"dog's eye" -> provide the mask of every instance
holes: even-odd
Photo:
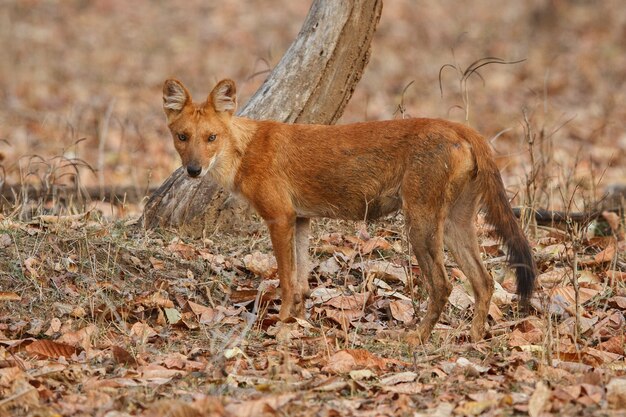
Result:
[[[211,142],[215,141],[216,137],[216,134],[211,134],[210,136],[209,134],[208,141]]]
[[[186,134],[182,133],[178,133],[177,136],[179,140],[183,142],[186,141],[187,141],[188,137]]]

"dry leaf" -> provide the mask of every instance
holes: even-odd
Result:
[[[615,409],[626,409],[626,378],[614,378],[609,381],[606,387],[607,391],[607,401],[610,408]]]
[[[616,252],[616,247],[613,243],[606,248],[597,254],[595,255],[594,260],[595,263],[600,263],[611,262],[615,258]]]
[[[335,288],[318,287],[311,291],[309,296],[315,304],[321,304],[326,302],[333,298],[338,297],[342,295],[342,293],[339,289]]]
[[[371,370],[367,369],[361,369],[357,370],[353,370],[349,372],[349,374],[350,378],[356,381],[359,381],[369,379],[373,379],[376,375]]]
[[[115,361],[120,364],[133,367],[137,367],[137,362],[133,355],[131,355],[128,351],[121,347],[114,345],[111,348]]]
[[[266,279],[272,279],[277,273],[278,269],[275,257],[271,254],[262,253],[258,251],[244,256],[243,261],[246,268],[253,273]]]
[[[146,417],[160,417],[164,416],[173,417],[203,417],[206,415],[184,401],[169,399],[167,400],[161,400],[155,403],[142,413],[141,416]],[[217,414],[218,417],[224,414]]]
[[[549,288],[559,285],[566,280],[572,277],[572,269],[567,267],[560,268],[555,268],[551,270],[544,273],[538,275],[536,279],[539,284],[544,287]]]
[[[616,296],[612,297],[607,300],[610,305],[618,308],[624,310],[626,309],[626,296]]]
[[[368,279],[377,278],[390,282],[401,282],[405,285],[407,285],[409,278],[406,270],[402,267],[387,261],[367,261],[365,262],[355,263],[351,268],[360,270],[367,275]]]
[[[598,350],[610,352],[624,356],[625,352],[626,337],[622,335],[618,336],[614,336],[607,340],[601,343],[596,346]]]
[[[415,381],[411,382],[400,383],[395,385],[385,385],[380,387],[386,392],[390,392],[400,394],[412,395],[419,394],[423,391],[424,385],[425,384]]]
[[[320,263],[317,270],[320,274],[329,276],[333,276],[341,270],[341,266],[334,257],[331,257],[326,260]]]
[[[575,290],[573,286],[567,285],[569,286],[555,288],[551,292],[551,298],[554,299],[558,297],[566,302],[568,307],[575,305]],[[579,301],[581,305],[586,303],[599,293],[599,290],[583,287],[579,287]]]
[[[464,286],[461,285],[457,285],[453,287],[449,297],[449,301],[451,305],[461,310],[466,310],[474,305],[474,301],[473,297],[468,294]]]
[[[392,317],[397,320],[403,323],[407,324],[413,320],[415,311],[411,302],[403,300],[394,300],[389,303],[389,305]]]
[[[39,274],[37,270],[38,265],[39,266],[40,262],[39,260],[33,257],[28,257],[28,258],[24,260],[24,266],[28,272],[33,278],[37,279],[39,278]]]
[[[0,249],[6,248],[12,244],[12,240],[9,234],[3,233],[1,234],[0,235]]]
[[[323,371],[335,373],[346,373],[354,369],[363,368],[375,368],[381,370],[386,369],[390,362],[389,360],[381,358],[373,354],[366,350],[358,349],[346,349],[337,352],[329,358],[327,366],[325,367]]]
[[[73,354],[77,353],[77,349],[73,346],[64,343],[60,343],[49,340],[37,340],[26,346],[25,350],[29,353],[44,358],[54,358],[65,357],[66,359],[70,358]]]
[[[409,371],[405,372],[401,372],[392,374],[384,377],[380,379],[380,385],[395,385],[400,383],[411,382],[415,381],[419,375],[417,373]]]
[[[374,237],[364,242],[361,247],[361,253],[365,255],[370,253],[375,250],[388,250],[391,248],[391,244],[383,237]]]
[[[607,269],[606,274],[609,280],[614,283],[617,282],[626,282],[626,272],[622,271],[612,270],[608,270]]]
[[[259,399],[245,401],[238,403],[232,402],[225,407],[229,415],[240,417],[252,417],[263,416],[269,413],[276,415],[278,410],[296,398],[297,394],[287,393],[289,394],[270,395],[266,395]]]
[[[192,246],[182,243],[173,243],[167,246],[167,249],[171,252],[176,254],[182,258],[186,260],[192,260],[197,257],[197,253],[196,249]]]
[[[0,291],[0,302],[9,301],[19,301],[21,300],[21,296],[13,292],[8,292]]]
[[[621,227],[620,217],[617,213],[606,211],[602,211],[602,215],[609,225],[613,233],[619,241],[625,240],[624,232]]]
[[[342,330],[347,331],[352,323],[361,319],[364,315],[363,310],[361,309],[353,309],[349,310],[345,309],[340,309],[342,310],[328,308],[323,310],[326,318],[333,320],[341,326]]]
[[[130,336],[136,340],[140,341],[144,343],[149,339],[157,336],[157,332],[148,325],[144,323],[138,322],[131,327]]]
[[[325,302],[324,304],[330,306],[340,309],[351,310],[362,309],[366,306],[371,293],[369,292],[362,293],[357,293],[350,295],[344,295],[332,298]]]
[[[503,314],[499,307],[494,302],[490,302],[489,310],[488,311],[488,315],[493,319],[498,322],[502,320],[503,318]]]
[[[91,350],[91,340],[94,333],[96,332],[97,328],[95,325],[89,325],[74,332],[69,332],[62,335],[58,340],[60,342],[69,344],[73,346],[80,346],[84,350]]]
[[[542,381],[538,381],[536,385],[533,393],[530,398],[528,406],[528,413],[530,417],[536,417],[540,416],[543,411],[547,409],[552,392],[548,385]]]
[[[153,257],[150,257],[149,260],[150,263],[155,270],[160,270],[164,269],[165,265],[165,264],[163,261]]]

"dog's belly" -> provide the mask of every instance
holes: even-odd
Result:
[[[394,212],[398,210],[402,207],[402,200],[398,192],[393,193],[386,193],[382,195],[370,196],[346,193],[338,198],[320,200],[316,201],[297,201],[295,205],[298,217],[321,217],[346,220],[373,220]]]

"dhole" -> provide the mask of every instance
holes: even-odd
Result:
[[[315,217],[358,220],[373,219],[402,209],[406,219],[408,237],[427,283],[430,301],[417,333],[408,337],[418,341],[426,341],[441,313],[451,291],[444,264],[444,243],[471,282],[476,302],[470,333],[473,340],[482,339],[493,288],[493,280],[481,261],[474,222],[480,202],[485,207],[487,219],[507,246],[509,263],[516,271],[518,292],[523,302],[527,302],[533,290],[536,271],[529,245],[511,210],[500,175],[486,140],[467,125],[427,118],[369,122],[334,126],[293,124],[252,120],[235,116],[236,88],[233,80],[223,80],[214,87],[205,102],[196,104],[181,82],[170,78],[163,85],[163,104],[176,149],[189,176],[198,177],[208,174],[228,190],[245,198],[267,223],[278,265],[282,300],[279,319],[304,315],[305,298],[308,293],[308,257],[309,219]]]

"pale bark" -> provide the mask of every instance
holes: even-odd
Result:
[[[355,88],[369,59],[370,44],[382,10],[382,0],[315,0],[297,37],[265,82],[239,112],[241,116],[258,119],[269,119],[287,122],[332,124],[340,117]],[[229,199],[229,194],[206,176],[201,180],[190,179],[180,167],[153,193],[146,205],[143,217],[144,227],[151,228],[159,226],[176,227],[187,233],[197,235],[237,229],[248,224],[247,208],[240,201]]]

